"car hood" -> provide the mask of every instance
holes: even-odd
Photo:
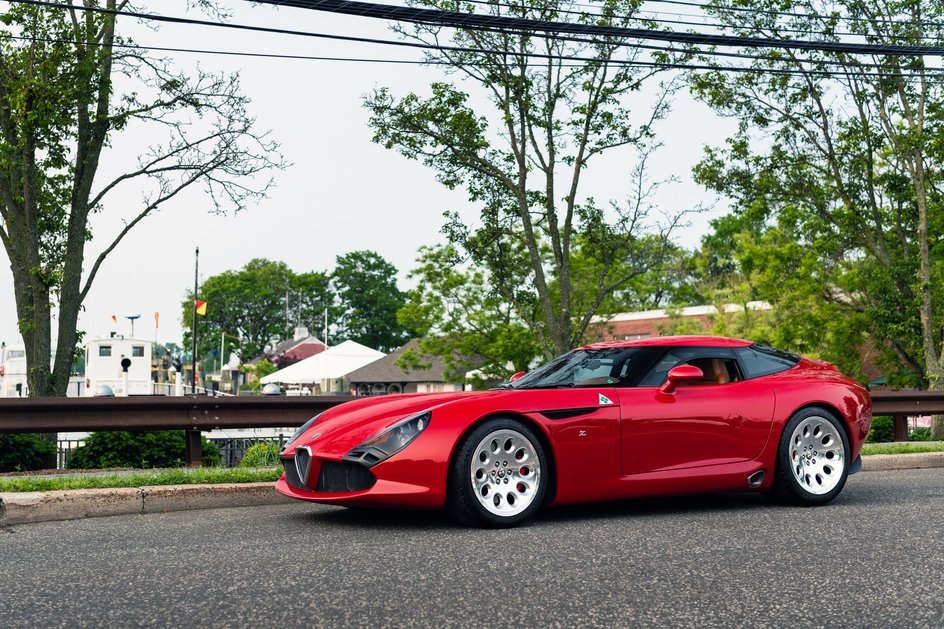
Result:
[[[426,393],[388,396],[366,397],[348,402],[324,411],[310,428],[285,450],[284,456],[292,456],[296,447],[308,444],[320,455],[330,458],[341,458],[352,449],[387,427],[412,415],[475,396],[486,395],[490,392],[451,392],[439,394]]]
[[[295,447],[308,444],[317,456],[330,459],[339,459],[371,437],[398,421],[428,410],[433,411],[431,426],[437,423],[437,411],[450,407],[452,416],[461,415],[455,407],[469,405],[468,415],[471,420],[484,412],[493,413],[507,412],[526,413],[601,406],[616,406],[619,399],[615,389],[600,388],[566,389],[511,389],[433,394],[429,393],[358,398],[325,411],[311,427],[285,451],[285,456],[293,456]]]

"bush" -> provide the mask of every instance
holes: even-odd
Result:
[[[146,468],[160,468],[179,467],[185,465],[185,432],[181,430],[159,430],[135,432],[114,431],[93,433],[85,440],[85,444],[74,451],[68,462],[68,467],[74,469],[95,469],[117,467]],[[201,436],[203,465],[208,466],[219,465],[223,459],[218,447]]]
[[[0,472],[37,470],[47,467],[46,461],[54,458],[56,451],[56,444],[43,438],[36,434],[0,434]]]
[[[279,456],[281,449],[276,442],[260,442],[250,447],[246,452],[240,463],[240,467],[256,467],[273,466],[279,464]]]
[[[870,431],[867,436],[866,441],[870,443],[881,442],[890,442],[894,441],[894,423],[892,418],[888,416],[878,416],[873,418]]]
[[[931,441],[931,427],[920,427],[913,430],[910,435],[909,438],[910,441]]]

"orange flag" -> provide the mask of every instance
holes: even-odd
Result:
[[[111,318],[113,322],[113,323],[117,324],[117,316],[113,314],[112,316],[111,314]]]
[[[202,301],[196,300],[195,302],[196,310],[197,315],[206,315],[207,305],[207,301]]]

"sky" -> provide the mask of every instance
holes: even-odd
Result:
[[[194,248],[200,247],[200,281],[260,257],[284,261],[296,272],[331,269],[337,256],[356,250],[374,250],[400,269],[399,284],[404,289],[411,287],[406,276],[421,245],[442,242],[443,211],[452,210],[474,223],[478,211],[462,190],[450,191],[436,181],[433,170],[374,143],[362,97],[374,88],[386,86],[396,95],[428,92],[430,83],[447,79],[440,69],[414,65],[391,65],[161,53],[184,67],[240,74],[242,90],[252,98],[250,108],[260,130],[270,129],[290,167],[275,174],[275,185],[266,199],[236,215],[216,216],[206,195],[198,188],[176,197],[134,228],[106,260],[95,279],[77,326],[91,339],[116,331],[131,334],[125,314],[139,314],[135,337],[178,342],[181,336],[180,303],[194,282]],[[649,160],[653,179],[678,178],[678,182],[661,187],[654,201],[669,211],[709,204],[713,209],[695,216],[675,240],[692,249],[708,229],[708,221],[726,210],[723,204],[692,181],[691,170],[707,145],[718,146],[734,131],[734,121],[720,118],[683,91],[674,98],[672,114],[656,128],[664,146]],[[126,21],[121,27],[141,45],[329,56],[417,58],[417,53],[378,46],[196,26],[162,24],[158,30]],[[390,39],[394,38],[383,21],[224,0],[233,10],[231,22]],[[633,163],[631,151],[604,153],[587,171],[584,192],[601,202],[626,199]],[[92,221],[93,239],[86,248],[87,269],[139,206],[141,190],[126,189],[115,195]],[[103,158],[99,181],[104,182],[133,165],[152,137],[133,128],[120,135]],[[0,253],[0,340],[11,346],[23,344],[17,332],[12,280],[5,252]],[[185,15],[185,0],[165,0],[151,5],[165,15]],[[652,98],[651,92],[638,95],[641,104]],[[154,312],[160,312],[159,329],[154,326]],[[118,315],[119,326],[112,325],[111,315]]]

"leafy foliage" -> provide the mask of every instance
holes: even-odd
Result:
[[[282,470],[255,470],[236,468],[205,468],[193,469],[185,469],[163,470],[155,473],[141,472],[129,474],[101,474],[46,478],[31,477],[0,479],[0,492],[18,492],[51,491],[78,489],[158,486],[169,485],[274,482],[279,479]]]
[[[463,382],[467,372],[475,371],[474,381],[478,386],[493,385],[517,371],[525,371],[541,351],[533,334],[516,315],[513,307],[489,290],[484,272],[479,269],[463,269],[460,265],[455,247],[451,245],[423,246],[419,254],[418,265],[409,275],[417,284],[408,294],[408,301],[398,313],[398,320],[406,327],[415,330],[421,338],[420,347],[422,354],[443,357],[447,365],[446,380],[453,382]],[[422,367],[422,356],[407,351],[401,358],[400,366],[407,369]]]
[[[909,441],[930,441],[932,437],[931,436],[931,429],[928,427],[919,427],[912,430],[909,436]]]
[[[894,441],[894,422],[892,418],[887,416],[878,416],[874,417],[868,434],[866,440],[868,443],[885,442],[890,442]]]
[[[280,446],[274,442],[260,442],[252,446],[248,449],[240,462],[240,467],[261,467],[279,465]]]
[[[466,91],[454,83],[433,83],[427,95],[394,96],[387,88],[379,88],[365,98],[376,142],[430,167],[444,186],[465,188],[471,201],[480,206],[480,221],[473,226],[454,212],[447,212],[446,236],[464,260],[481,269],[490,292],[512,306],[517,320],[529,328],[547,357],[559,354],[580,343],[589,324],[611,295],[639,276],[663,263],[668,254],[669,235],[678,224],[679,215],[659,217],[648,202],[652,189],[644,176],[645,159],[654,147],[653,125],[668,113],[668,98],[678,85],[661,83],[654,105],[638,112],[631,110],[630,99],[657,70],[646,70],[627,64],[613,64],[613,60],[632,61],[647,53],[612,42],[563,39],[553,34],[454,29],[447,32],[429,24],[400,28],[400,33],[410,40],[436,45],[448,36],[468,51],[427,52],[430,62],[443,63],[473,89]],[[617,0],[594,4],[594,16],[584,11],[585,4],[563,1],[458,6],[445,0],[428,0],[422,4],[450,10],[478,11],[536,19],[574,19],[583,23],[618,26],[647,24],[635,16],[640,4],[635,0]],[[629,203],[604,206],[581,194],[581,179],[594,158],[622,146],[640,149],[640,167],[629,176]],[[509,57],[508,49],[553,55],[546,63],[526,63],[527,56]],[[584,259],[580,265],[574,263],[579,249]]]
[[[92,433],[85,441],[84,445],[74,450],[68,462],[69,469],[100,469],[118,467],[145,468],[166,468],[183,466],[185,457],[185,432],[180,430],[157,430],[136,432],[114,431]],[[201,436],[202,450],[202,461],[204,466],[219,465],[223,460],[218,447]]]
[[[134,226],[185,189],[200,183],[216,211],[239,210],[265,195],[271,181],[255,176],[283,165],[275,143],[253,130],[254,119],[247,111],[248,100],[240,91],[238,77],[197,72],[191,76],[173,69],[169,60],[147,56],[118,33],[115,9],[128,3],[118,0],[89,0],[83,5],[107,11],[85,12],[76,7],[51,8],[15,3],[0,13],[5,28],[0,32],[0,238],[11,264],[19,329],[26,347],[29,391],[33,396],[64,395],[80,335],[76,329],[77,316],[103,262]],[[91,215],[108,210],[115,191],[126,188],[137,192],[142,199],[100,251],[87,256]],[[153,131],[156,142],[137,157],[108,152],[114,136],[133,126]],[[108,163],[118,175],[109,181],[99,179],[99,166]],[[212,0],[197,0],[191,5],[212,13],[220,13]],[[53,311],[58,329],[56,350],[52,346]],[[51,369],[49,356],[56,355]]]
[[[246,361],[261,354],[271,340],[291,338],[295,325],[303,325],[313,332],[324,327],[325,308],[333,312],[333,292],[329,285],[329,276],[322,272],[295,273],[285,263],[263,259],[253,259],[240,270],[229,271],[207,278],[200,287],[199,299],[207,302],[207,315],[199,317],[198,356],[204,356],[219,347],[221,334],[226,334],[227,344]],[[185,347],[190,347],[194,301],[189,291],[182,305]]]
[[[32,434],[0,434],[0,472],[37,470],[45,468],[49,459],[55,456],[56,450],[56,444],[40,435]]]
[[[787,48],[752,60],[756,73],[696,72],[691,77],[693,92],[720,113],[740,120],[739,130],[723,148],[709,149],[695,173],[700,182],[731,200],[736,216],[721,221],[703,263],[717,289],[773,302],[773,331],[786,337],[785,347],[812,346],[849,364],[853,346],[876,353],[875,360],[887,366],[892,383],[943,387],[942,338],[944,193],[938,184],[944,174],[944,107],[944,84],[930,77],[923,56],[875,56],[866,64],[845,65],[842,73],[831,75],[835,64],[850,61],[841,53],[809,51],[801,54]],[[726,2],[712,0],[713,13],[735,29],[781,37],[791,29],[826,33],[827,39],[839,36],[838,29],[851,29],[870,43],[923,46],[940,40],[944,32],[944,4],[929,0],[849,0],[844,2],[757,0],[747,12],[725,11]],[[767,70],[791,69],[792,75]],[[839,13],[852,21],[834,19]]]
[[[337,328],[336,337],[355,341],[368,347],[388,352],[401,346],[410,336],[409,332],[397,319],[397,312],[405,304],[405,295],[397,286],[397,268],[374,251],[355,251],[337,257],[335,267],[331,275],[331,284],[337,296],[338,303],[336,324]]]

